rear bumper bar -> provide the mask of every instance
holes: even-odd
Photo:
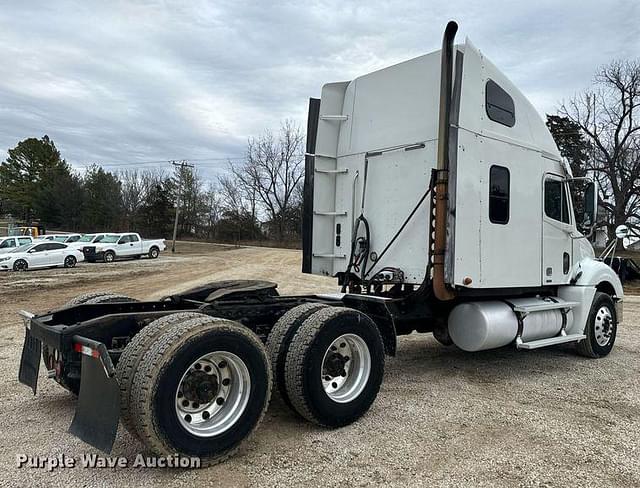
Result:
[[[119,386],[116,379],[115,368],[106,347],[103,343],[75,334],[72,338],[72,350],[82,355],[81,380],[76,411],[69,432],[91,445],[105,452],[110,452],[116,436],[120,412]],[[50,347],[61,349],[62,334],[40,323],[31,313],[20,312],[25,322],[25,337],[19,370],[19,381],[28,386],[36,393],[43,342]]]

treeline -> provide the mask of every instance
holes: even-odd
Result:
[[[249,139],[245,160],[237,163],[228,163],[227,171],[213,181],[206,181],[196,167],[166,165],[167,169],[137,169],[133,166],[113,173],[93,164],[83,172],[76,172],[64,159],[49,136],[25,139],[8,151],[9,156],[0,166],[0,216],[10,216],[27,224],[38,220],[48,228],[82,232],[105,231],[137,231],[149,237],[171,238],[177,202],[179,206],[178,238],[194,238],[230,242],[271,240],[295,246],[300,238],[302,194],[302,180],[304,171],[303,134],[295,124],[286,120],[277,134],[266,131],[261,137]]]

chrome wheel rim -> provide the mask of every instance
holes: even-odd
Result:
[[[105,257],[105,260],[108,262],[112,262],[113,260],[113,256],[111,254],[107,254]]]
[[[334,340],[324,354],[322,366],[321,379],[324,391],[333,401],[340,403],[347,403],[358,397],[364,389],[368,381],[371,371],[371,357],[368,346],[362,338],[354,334],[344,334]]]
[[[610,309],[606,306],[601,306],[595,317],[594,328],[594,333],[597,344],[604,347],[610,342],[613,331],[613,317]]]
[[[248,403],[251,386],[251,381],[249,371],[244,361],[234,354],[226,351],[216,351],[205,355],[194,361],[183,375],[178,386],[175,396],[175,411],[180,423],[185,430],[198,437],[211,437],[219,435],[231,428],[238,420],[244,411]]]

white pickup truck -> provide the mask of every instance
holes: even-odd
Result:
[[[86,261],[91,262],[101,261],[106,262],[112,262],[120,258],[133,258],[137,259],[145,255],[152,259],[158,258],[160,251],[164,251],[166,247],[164,239],[147,240],[143,240],[138,233],[123,233],[121,234],[111,234],[107,235],[98,243],[81,247]]]
[[[35,240],[30,236],[9,236],[7,237],[0,237],[0,254],[2,254],[13,250],[20,246],[31,243]]]

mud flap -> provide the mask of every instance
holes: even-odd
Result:
[[[35,395],[36,393],[41,356],[41,341],[38,339],[33,337],[29,328],[25,328],[25,338],[20,362],[18,379],[20,383],[24,384],[30,387]]]
[[[74,336],[74,349],[82,354],[81,381],[77,407],[69,432],[94,447],[108,453],[111,451],[117,433],[120,411],[119,385],[115,377],[115,371],[113,364],[104,344],[82,337]]]

